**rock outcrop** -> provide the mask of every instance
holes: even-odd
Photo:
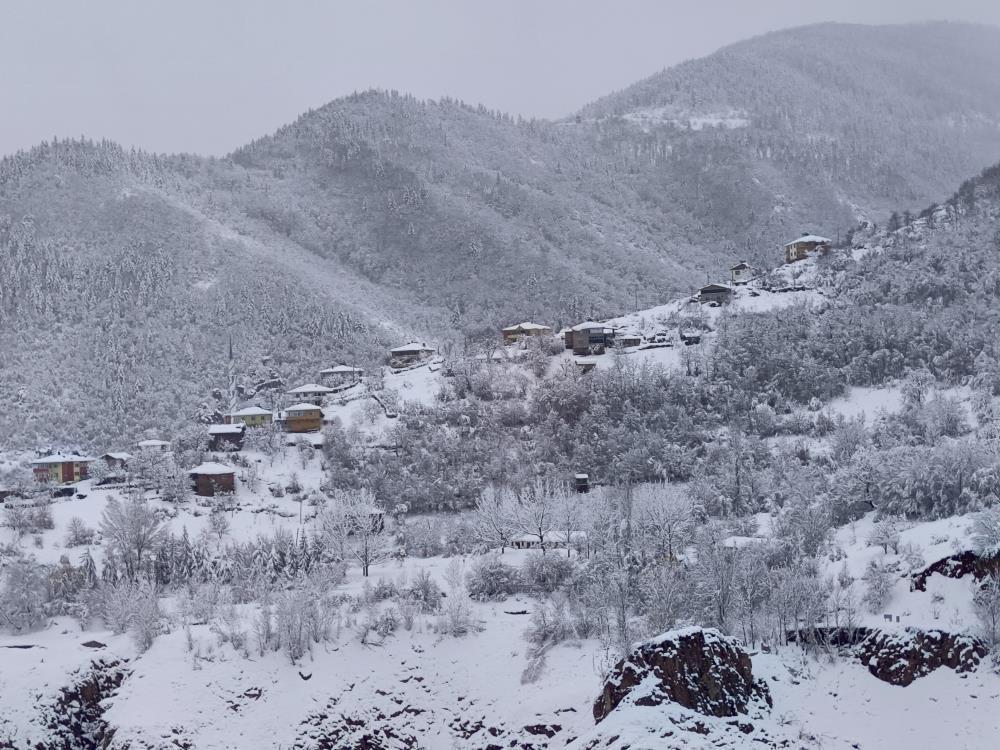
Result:
[[[884,681],[896,685],[905,686],[941,667],[949,667],[960,673],[972,671],[988,652],[987,645],[975,637],[963,634],[954,634],[939,630],[924,630],[908,628],[900,631],[875,631],[858,646],[857,652],[861,662],[867,666],[871,674]]]
[[[765,684],[754,680],[750,657],[737,641],[712,629],[687,628],[669,632],[641,644],[624,660],[617,664],[593,707],[594,718],[598,723],[624,701],[637,706],[655,706],[671,702],[708,716],[729,717],[747,713],[750,702],[759,698],[770,704],[770,696]]]
[[[926,591],[927,579],[931,576],[937,574],[948,578],[959,579],[970,575],[978,581],[988,577],[1000,575],[1000,555],[980,555],[973,551],[968,550],[936,561],[920,571],[911,576],[911,589],[921,591]]]

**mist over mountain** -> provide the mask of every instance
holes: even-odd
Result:
[[[341,359],[376,364],[385,348],[416,335],[448,348],[530,317],[558,326],[648,306],[689,291],[743,257],[768,266],[778,262],[777,243],[806,229],[836,236],[860,218],[925,206],[1000,157],[1000,30],[954,23],[887,27],[822,25],[767,34],[668,70],[596,102],[564,122],[527,121],[450,101],[422,102],[397,93],[367,92],[335,101],[221,159],[142,154],[104,142],[51,142],[0,161],[0,273],[6,282],[0,290],[0,410],[25,417],[5,422],[2,438],[86,443],[145,429],[168,431],[182,418],[213,407],[211,389],[224,387],[229,337],[248,400],[256,398],[255,385],[270,378],[310,379],[316,369]]]

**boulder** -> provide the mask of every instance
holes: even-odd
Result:
[[[641,644],[626,658],[615,666],[593,708],[595,720],[599,723],[623,701],[639,706],[654,706],[671,702],[708,716],[729,717],[747,713],[751,701],[759,698],[771,703],[767,686],[754,680],[750,657],[736,639],[722,635],[717,630],[692,627],[668,632]]]
[[[858,656],[861,662],[867,666],[871,674],[884,681],[895,685],[904,686],[942,666],[949,667],[960,673],[969,672],[976,668],[988,651],[986,644],[977,638],[964,634],[954,634],[939,630],[922,630],[913,628],[897,631],[875,631],[858,646]]]
[[[931,576],[936,574],[949,578],[958,579],[971,575],[975,580],[979,581],[991,576],[1000,576],[1000,554],[988,555],[980,555],[973,551],[967,550],[936,561],[920,571],[911,576],[911,590],[926,591],[927,580]]]

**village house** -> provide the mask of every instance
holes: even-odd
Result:
[[[806,234],[784,245],[785,257],[786,263],[792,263],[807,258],[811,253],[818,252],[824,252],[828,250],[833,242],[830,239],[820,236],[812,234]]]
[[[596,369],[597,364],[595,360],[589,359],[583,360],[581,359],[574,362],[580,374],[586,374]]]
[[[75,454],[52,454],[32,461],[33,473],[36,481],[45,484],[52,483],[56,484],[75,483],[87,478],[88,474],[88,465],[96,459]]]
[[[170,449],[170,442],[157,439],[147,439],[138,442],[135,447],[142,452],[168,452]]]
[[[519,324],[511,326],[501,329],[501,334],[505,344],[514,343],[526,337],[533,337],[548,336],[552,334],[552,328],[544,325],[531,322],[524,322]]]
[[[723,284],[711,283],[701,288],[698,293],[698,301],[702,304],[708,304],[719,305],[728,303],[733,295],[733,291],[732,287]]]
[[[361,368],[340,364],[330,368],[324,369],[319,372],[321,379],[334,385],[342,385],[360,382],[365,371]]]
[[[235,411],[231,414],[224,417],[225,424],[243,424],[249,428],[253,428],[266,426],[272,423],[273,419],[273,413],[269,410],[255,405]]]
[[[209,440],[209,450],[213,451],[236,450],[241,450],[246,428],[241,422],[237,424],[218,424],[210,425],[208,430]]]
[[[389,363],[391,367],[396,368],[406,367],[426,360],[433,356],[436,351],[433,347],[430,347],[423,343],[412,342],[407,344],[393,348],[389,350]]]
[[[301,403],[286,408],[281,414],[281,418],[285,431],[293,433],[301,433],[318,431],[322,428],[323,413],[320,407],[307,403]]]
[[[745,261],[742,261],[730,268],[731,283],[733,286],[747,284],[757,276],[757,270]]]
[[[574,355],[603,354],[608,346],[613,346],[615,335],[614,329],[609,327],[604,324],[591,321],[587,321],[571,328],[566,334],[566,349],[573,349]]]
[[[192,487],[198,496],[211,497],[218,494],[235,492],[235,470],[223,464],[211,462],[206,462],[190,470],[189,475],[192,480]]]
[[[510,545],[516,549],[540,549],[542,545],[542,538],[537,534],[526,533],[513,538]],[[567,549],[567,536],[565,532],[557,531],[550,531],[543,534],[546,549]],[[587,536],[585,531],[572,531],[569,537],[570,545],[574,547],[580,547],[586,544]]]
[[[318,406],[322,405],[323,398],[334,391],[334,389],[319,384],[309,383],[292,389],[286,392],[287,395],[310,402]]]
[[[696,345],[695,344],[700,344],[703,333],[701,330],[695,329],[682,329],[679,333],[680,341],[686,346]]]
[[[642,343],[642,335],[633,329],[621,328],[623,329],[616,329],[614,335],[614,341],[616,346],[620,346],[625,348],[634,347],[639,347]]]
[[[590,481],[589,474],[585,473],[576,473],[574,476],[574,489],[581,494],[590,492]]]

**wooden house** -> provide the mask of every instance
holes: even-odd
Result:
[[[75,454],[52,454],[32,461],[33,474],[36,481],[46,484],[51,483],[56,484],[75,483],[87,478],[88,474],[88,465],[96,459]]]
[[[785,263],[792,263],[807,258],[810,253],[819,252],[824,252],[829,249],[832,243],[830,239],[820,236],[812,234],[806,234],[784,245],[785,257]]]
[[[586,374],[596,369],[597,364],[595,360],[589,359],[581,359],[574,362],[580,374]]]
[[[218,494],[235,492],[235,470],[223,464],[211,462],[206,462],[194,468],[189,471],[195,493],[200,496],[211,497]]]
[[[588,493],[590,490],[590,483],[589,474],[585,473],[577,473],[574,477],[574,489],[579,493]]]
[[[544,546],[548,549],[565,549],[569,546],[576,547],[581,547],[586,544],[587,536],[586,531],[572,531],[569,537],[569,544],[567,544],[567,536],[565,532],[559,531],[549,531],[544,533]],[[542,545],[542,538],[538,534],[526,533],[513,538],[510,545],[516,549],[540,549]]]
[[[236,411],[224,418],[226,424],[236,425],[241,423],[249,428],[263,427],[272,423],[273,419],[273,413],[269,410],[253,405]]]
[[[531,322],[525,322],[514,325],[501,329],[501,335],[505,344],[514,343],[526,337],[536,337],[552,335],[552,328],[544,325]]]
[[[732,286],[746,284],[757,277],[757,270],[745,261],[743,261],[729,268]]]
[[[733,288],[725,284],[710,283],[698,290],[698,301],[702,304],[708,304],[719,305],[728,303],[731,299],[733,294]]]
[[[320,430],[322,426],[323,414],[322,409],[314,404],[301,403],[286,408],[281,414],[281,418],[285,431],[295,433],[315,432]]]
[[[319,373],[323,381],[336,385],[342,385],[359,382],[364,374],[364,370],[361,368],[340,364],[329,368],[323,369]]]
[[[392,368],[400,368],[405,367],[419,363],[431,358],[435,354],[436,350],[432,347],[427,346],[425,343],[412,342],[407,344],[393,348],[389,350],[389,363]]]
[[[209,450],[213,451],[240,450],[242,447],[246,428],[242,422],[235,424],[216,424],[210,425],[208,429],[209,441]]]
[[[136,444],[136,448],[142,452],[152,452],[157,453],[170,451],[170,443],[167,441],[156,439],[149,439],[140,441]]]
[[[287,391],[287,395],[294,397],[295,401],[301,400],[312,403],[318,406],[322,405],[323,399],[328,395],[334,392],[332,388],[318,384],[312,383],[308,383],[297,387]]]
[[[703,333],[701,330],[695,329],[682,329],[679,333],[680,341],[686,346],[696,345],[695,344],[700,344]]]
[[[587,321],[571,328],[566,335],[567,349],[572,348],[574,355],[603,354],[607,348],[613,345],[615,338],[614,329],[603,324],[591,321]]]

